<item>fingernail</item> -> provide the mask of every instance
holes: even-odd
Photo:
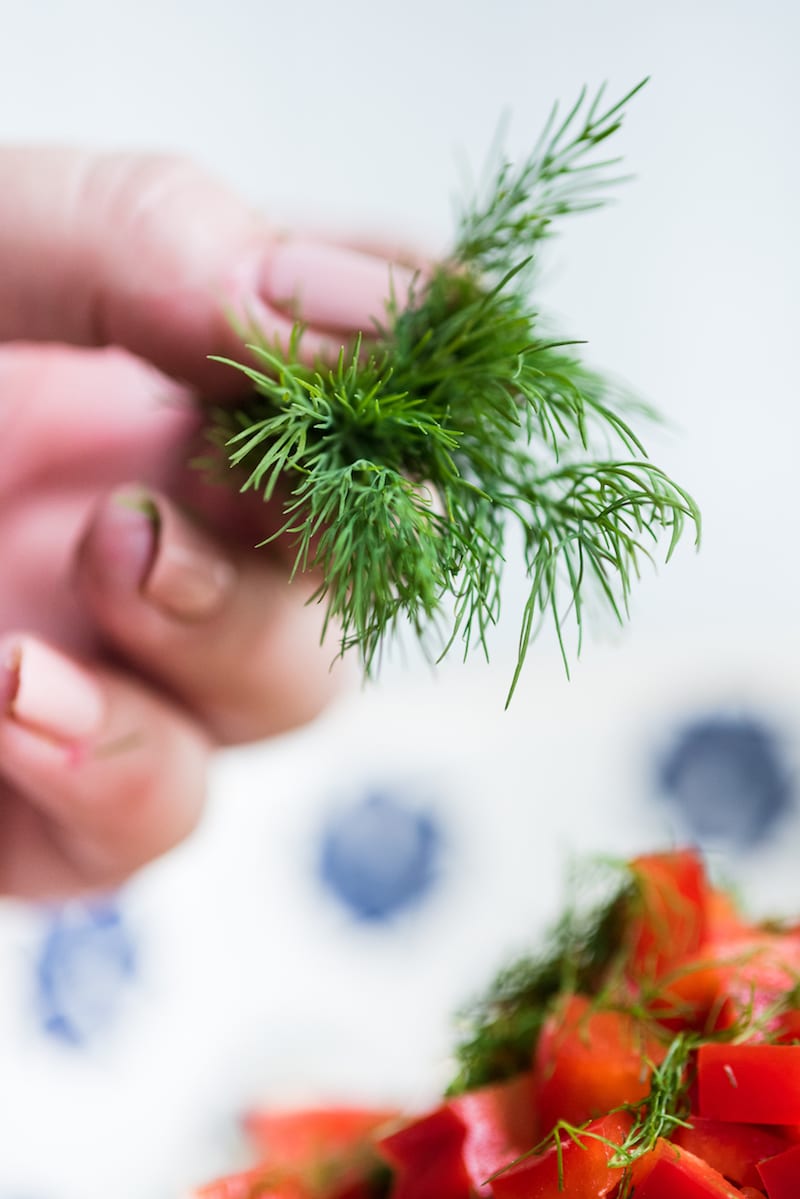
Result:
[[[142,595],[160,609],[181,620],[193,621],[211,618],[223,606],[235,583],[236,572],[232,564],[222,558],[210,540],[159,497],[156,501],[158,516],[158,531],[156,551],[142,587]]]
[[[83,739],[97,732],[102,723],[105,705],[102,691],[89,674],[62,654],[34,638],[24,636],[5,644],[0,652],[0,711],[13,720],[56,739],[66,741]]]
[[[128,591],[141,587],[148,573],[156,550],[158,515],[155,506],[145,490],[129,488],[114,493],[106,502],[96,516],[91,529],[92,569],[95,574],[101,573],[103,583]]]
[[[375,256],[346,248],[302,239],[288,239],[275,244],[263,271],[261,289],[267,301],[309,324],[331,328],[369,331],[374,321],[384,319],[388,299],[394,294],[401,308],[412,285],[414,272]]]
[[[193,526],[159,495],[142,488],[131,487],[115,491],[96,516],[90,534],[92,573],[102,581],[103,586],[129,592],[134,591],[170,616],[189,621],[209,618],[222,606],[235,580],[235,570],[231,564],[222,559],[209,539]]]

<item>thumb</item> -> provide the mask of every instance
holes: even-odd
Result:
[[[0,148],[0,339],[33,339],[96,346],[116,343],[173,376],[215,392],[238,385],[232,373],[207,361],[208,354],[241,354],[241,342],[230,326],[231,314],[256,327],[270,340],[286,341],[296,318],[309,325],[303,344],[306,356],[336,352],[341,339],[381,318],[392,287],[402,298],[411,281],[410,272],[380,257],[310,240],[283,238],[223,184],[185,159],[161,155],[95,154],[67,149]]]

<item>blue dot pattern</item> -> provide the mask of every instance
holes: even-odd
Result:
[[[432,813],[416,809],[386,793],[372,793],[330,817],[322,831],[319,867],[322,882],[356,919],[380,923],[421,902],[429,894],[438,878],[443,838],[440,825]]]
[[[769,838],[794,803],[793,780],[778,735],[767,721],[754,716],[730,716],[712,714],[685,725],[659,767],[659,782],[665,796],[679,812],[684,823],[700,844],[711,842],[744,849],[762,843]]]
[[[85,1046],[99,1033],[112,1024],[125,990],[136,971],[136,946],[120,910],[112,901],[99,903],[66,905],[50,917],[36,963],[35,979],[42,1030],[50,1036],[73,1046]]]

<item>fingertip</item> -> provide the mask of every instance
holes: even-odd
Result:
[[[127,486],[115,490],[102,499],[94,511],[78,548],[78,570],[88,575],[91,580],[117,593],[136,593],[143,585],[151,568],[156,552],[159,530],[158,511],[148,491],[138,486]]]
[[[6,719],[52,739],[68,743],[91,737],[102,725],[105,712],[105,699],[101,688],[91,674],[76,662],[37,637],[22,633],[8,637],[0,650],[0,696],[5,696],[5,702],[0,705],[0,711]]]
[[[402,305],[412,288],[416,273],[405,266],[359,250],[297,237],[274,242],[266,258],[261,277],[261,292],[267,303],[315,328],[369,333],[384,318],[387,307],[393,297]]]

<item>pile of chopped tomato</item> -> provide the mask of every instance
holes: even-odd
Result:
[[[594,994],[560,993],[550,1003],[535,1040],[528,1069],[446,1099],[433,1110],[410,1118],[395,1112],[342,1108],[252,1115],[247,1128],[263,1163],[252,1169],[197,1189],[193,1199],[605,1199],[800,1199],[800,929],[747,924],[727,894],[711,886],[698,853],[684,850],[641,857],[628,864],[631,878],[615,956]]]

